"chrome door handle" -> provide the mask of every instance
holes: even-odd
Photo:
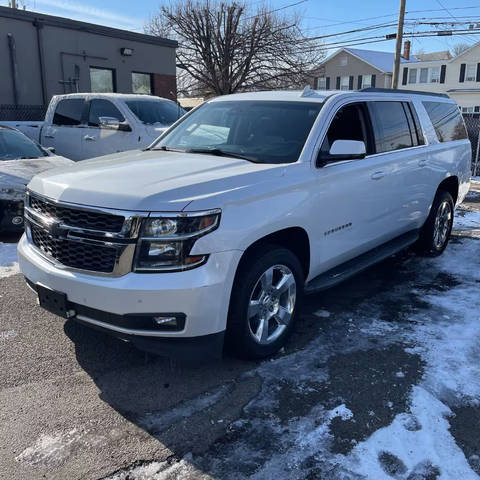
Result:
[[[385,175],[386,174],[382,171],[379,171],[372,174],[371,177],[374,180],[378,180],[382,179]]]
[[[421,159],[423,160],[419,160],[418,165],[421,167],[423,167],[427,165],[427,160],[425,159]]]
[[[44,138],[51,138],[52,139],[56,137],[53,135],[44,135]]]
[[[94,141],[95,139],[94,137],[89,135],[85,135],[84,138],[84,140],[90,141]]]

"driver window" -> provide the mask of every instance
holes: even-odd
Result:
[[[372,153],[369,148],[368,138],[364,112],[362,105],[357,103],[344,106],[336,113],[330,125],[321,147],[321,155],[328,155],[333,142],[337,140],[355,140],[365,142],[367,154]]]
[[[89,120],[88,122],[89,126],[99,127],[99,117],[110,117],[115,118],[121,123],[126,120],[122,114],[114,104],[108,100],[102,99],[93,99],[90,103]]]

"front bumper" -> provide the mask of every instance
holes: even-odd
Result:
[[[35,248],[28,241],[24,235],[19,243],[18,251],[20,270],[32,285],[38,284],[66,294],[69,302],[85,307],[73,318],[86,324],[108,331],[124,338],[139,340],[155,339],[183,339],[220,333],[225,331],[231,290],[236,269],[242,253],[236,250],[211,254],[207,263],[200,267],[188,271],[157,274],[140,274],[132,272],[120,277],[105,277],[74,272],[57,267],[38,254]],[[150,330],[143,324],[136,328],[130,323],[126,325],[115,321],[115,316],[130,316],[164,312],[182,312],[185,316],[185,327],[179,331],[162,331],[157,328]],[[103,314],[110,315],[110,321],[105,321]],[[95,311],[102,312],[98,316]]]

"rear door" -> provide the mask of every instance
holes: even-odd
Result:
[[[84,131],[82,137],[82,152],[83,158],[90,158],[108,154],[132,149],[136,147],[138,143],[135,138],[135,134],[123,115],[114,103],[107,99],[97,98],[89,101],[88,108],[88,126]],[[101,124],[101,119],[109,117],[118,120],[119,126],[109,126]]]
[[[374,184],[381,186],[379,190],[379,201],[383,203],[377,228],[383,233],[385,239],[389,239],[413,229],[418,228],[423,224],[426,198],[425,184],[428,180],[427,159],[427,153],[413,106],[409,102],[388,100],[368,102],[368,107],[372,121],[375,141],[375,154],[370,157],[375,160],[377,172],[371,177],[375,179]]]
[[[60,100],[56,105],[51,124],[45,124],[42,130],[41,138],[41,142],[44,147],[54,147],[57,154],[73,160],[79,160],[83,158],[81,150],[82,148],[81,141],[83,129],[83,115],[85,106],[85,102],[83,98],[65,98]]]

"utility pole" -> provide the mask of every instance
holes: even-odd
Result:
[[[14,9],[17,9],[17,0],[10,0],[10,7]]]
[[[392,88],[397,90],[398,85],[400,66],[400,60],[401,52],[403,37],[403,32],[405,12],[406,4],[406,0],[400,0],[400,4],[398,20],[398,25],[396,37],[396,41],[394,61],[394,66],[392,80]]]

